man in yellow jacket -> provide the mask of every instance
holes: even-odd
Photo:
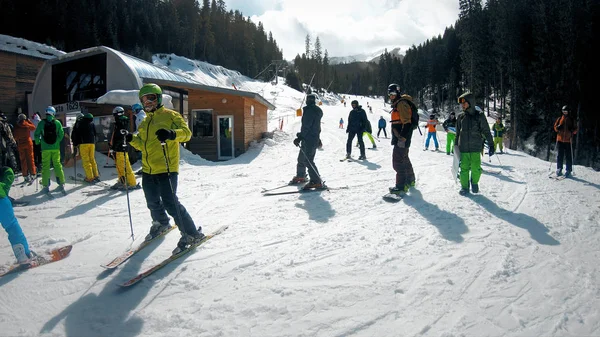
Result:
[[[184,207],[179,201],[176,194],[177,188],[180,152],[179,154],[179,143],[188,141],[191,137],[191,131],[183,118],[178,112],[165,108],[162,104],[162,90],[158,85],[150,83],[143,86],[139,92],[139,97],[147,116],[139,126],[137,135],[130,134],[126,136],[128,142],[136,149],[142,152],[142,186],[146,200],[153,222],[146,240],[149,240],[161,234],[170,228],[168,214],[174,218],[182,236],[173,254],[177,253],[204,238],[201,227],[197,228],[193,220]]]

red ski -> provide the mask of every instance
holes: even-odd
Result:
[[[18,272],[37,267],[50,263],[62,260],[63,259],[68,256],[72,249],[72,245],[68,245],[63,247],[54,249],[50,251],[43,255],[39,255],[33,258],[30,263],[26,264],[16,264],[11,266],[7,271],[3,271],[0,275],[2,277],[9,274]]]

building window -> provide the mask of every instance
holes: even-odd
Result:
[[[213,110],[192,110],[191,117],[191,121],[192,127],[193,137],[205,138],[206,137],[214,137]]]
[[[52,65],[52,104],[59,104],[76,101],[98,98],[106,93],[106,53],[99,54]]]

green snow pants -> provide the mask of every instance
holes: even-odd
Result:
[[[41,184],[45,187],[49,186],[50,174],[50,165],[54,166],[54,172],[59,184],[65,184],[65,178],[62,166],[60,159],[60,149],[54,150],[42,150],[42,180]]]
[[[478,184],[482,173],[481,164],[481,156],[480,152],[471,152],[467,153],[461,153],[460,170],[460,181],[462,189],[469,189],[469,180],[470,180],[472,184]],[[471,177],[469,178],[469,172],[471,173]]]
[[[452,133],[447,133],[446,146],[446,153],[449,154],[452,152],[453,152],[454,144],[456,134]]]

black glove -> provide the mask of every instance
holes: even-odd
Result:
[[[557,126],[557,130],[563,130],[564,128],[564,124],[560,124]]]
[[[494,155],[495,153],[495,149],[491,147],[488,149],[488,153],[490,157]]]
[[[176,132],[174,130],[162,129],[158,129],[155,134],[160,142],[164,142],[167,140],[175,140],[176,136]]]
[[[299,138],[295,138],[293,142],[296,147],[299,147],[300,145],[301,139]]]
[[[127,143],[131,142],[133,138],[133,135],[130,133],[129,133],[125,135],[125,140],[126,138]]]

